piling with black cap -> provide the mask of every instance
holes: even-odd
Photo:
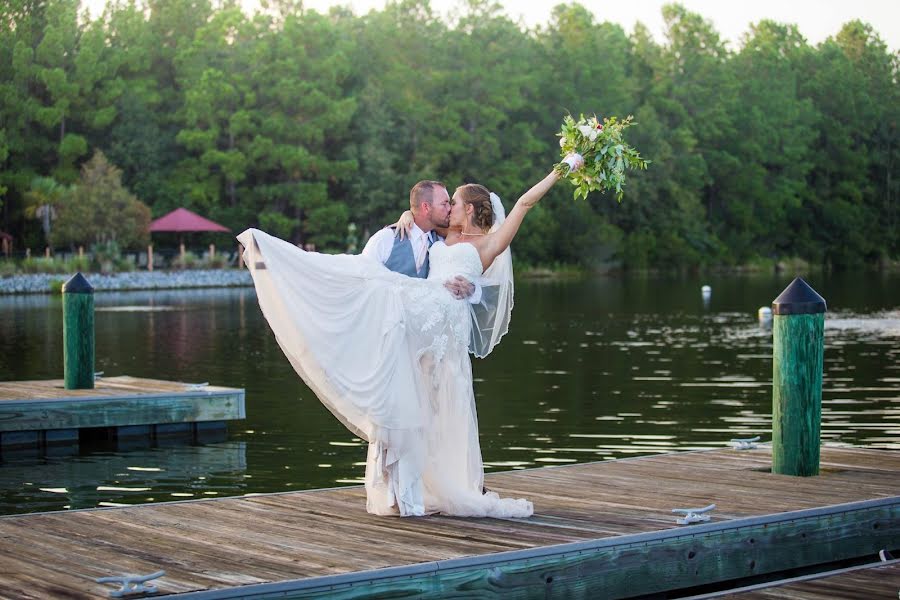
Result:
[[[824,345],[824,314],[826,310],[826,301],[801,278],[796,278],[773,302],[773,424],[772,473],[800,476],[812,476],[819,474],[822,386]]]
[[[65,389],[94,389],[95,344],[94,323],[94,289],[80,272],[64,283],[62,290],[64,326],[63,332],[64,342],[64,373]]]

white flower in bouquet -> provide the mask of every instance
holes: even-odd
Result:
[[[590,142],[594,142],[600,133],[601,129],[596,128],[589,125],[583,125],[578,127],[578,129],[584,137],[588,139]]]

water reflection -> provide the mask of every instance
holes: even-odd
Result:
[[[85,508],[135,504],[179,499],[239,495],[244,493],[247,464],[245,442],[224,442],[202,446],[181,445],[162,448],[148,448],[121,453],[102,452],[80,455],[6,459],[0,470],[0,500],[6,513]]]
[[[790,278],[722,278],[709,281],[715,294],[706,308],[698,296],[699,282],[688,280],[615,279],[557,282],[519,282],[511,330],[495,353],[473,365],[485,470],[508,470],[729,445],[730,438],[771,437],[771,329],[760,326],[757,310],[781,293]],[[127,503],[279,491],[362,483],[366,446],[348,433],[303,385],[284,358],[261,315],[251,289],[102,294],[97,294],[97,369],[111,376],[124,374],[187,381],[205,381],[246,389],[248,419],[230,426],[229,442],[242,448],[244,468],[216,467],[209,458],[199,470],[181,470],[165,463],[166,453],[187,457],[185,448],[122,453],[96,453],[0,466],[4,496],[0,497],[0,513],[116,503]],[[822,440],[900,449],[900,276],[868,276],[856,280],[836,279],[810,282],[827,300]],[[59,378],[62,372],[61,306],[57,297],[0,297],[0,379]]]

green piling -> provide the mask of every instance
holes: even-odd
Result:
[[[796,278],[773,302],[773,378],[772,473],[799,476],[813,476],[819,474],[822,386],[824,343],[824,314],[826,310],[826,301],[801,278]]]
[[[64,283],[62,290],[63,309],[64,365],[64,373],[65,389],[94,389],[95,338],[94,329],[94,290],[80,272]]]

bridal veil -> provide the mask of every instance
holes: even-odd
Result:
[[[484,272],[480,280],[482,287],[482,299],[480,303],[473,305],[470,313],[472,317],[471,337],[469,351],[480,359],[488,355],[508,331],[514,297],[513,274],[511,252],[508,246]],[[496,231],[504,222],[506,214],[500,198],[492,191],[490,195],[494,217],[491,232]]]

